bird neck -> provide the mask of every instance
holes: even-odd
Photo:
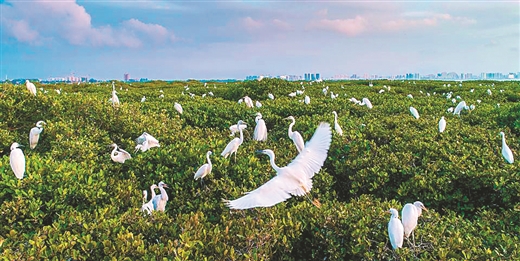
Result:
[[[289,126],[288,131],[288,135],[291,136],[293,132],[292,129],[292,128],[295,123],[294,119],[291,124]]]
[[[278,172],[281,169],[276,165],[275,160],[275,155],[273,154],[268,154],[270,159],[270,163],[273,169]]]
[[[207,154],[206,158],[207,157],[208,164],[211,165],[212,164],[210,158],[210,154]]]
[[[240,144],[242,144],[243,140],[243,133],[242,129],[241,129],[239,124],[237,124],[238,130],[239,128],[240,136]]]
[[[505,135],[501,135],[502,137],[502,145],[505,146],[506,144]]]

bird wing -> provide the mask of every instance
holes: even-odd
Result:
[[[20,149],[16,149],[11,151],[10,156],[10,164],[13,171],[15,175],[18,179],[22,179],[24,175],[25,169],[25,158],[23,153]]]
[[[131,157],[130,153],[122,149],[119,149],[119,157],[120,157],[124,160],[122,161],[129,159],[131,159]]]
[[[267,131],[265,123],[265,121],[261,119],[259,119],[254,131],[254,140],[261,141],[265,141],[267,138]]]
[[[291,170],[291,172],[300,171],[304,173],[308,178],[312,178],[322,167],[327,156],[327,153],[331,143],[332,135],[329,123],[322,122],[317,128],[313,136],[307,143],[304,148],[300,153],[290,164],[285,167]]]
[[[197,171],[194,176],[194,179],[197,180],[198,178],[202,178],[202,176],[206,173],[209,166],[209,164],[205,163],[207,164],[203,164]]]
[[[237,199],[229,201],[225,201],[227,206],[232,209],[247,209],[257,207],[270,207],[282,202],[291,197],[290,191],[295,190],[299,185],[296,181],[287,176],[277,175],[267,182],[258,188],[252,191],[248,192],[243,196]]]
[[[29,138],[30,148],[33,149],[35,148],[37,144],[39,139],[39,135],[42,131],[42,130],[36,127],[33,127],[30,131]]]
[[[221,152],[221,156],[224,156],[226,158],[233,150],[234,152],[235,147],[237,147],[240,141],[240,139],[239,138],[235,138],[229,142],[222,153]]]
[[[159,141],[155,138],[149,134],[146,133],[145,138],[146,136],[146,141],[148,142],[149,148],[156,147],[160,147]]]

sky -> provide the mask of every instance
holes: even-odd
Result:
[[[95,0],[87,1],[48,0],[44,1],[0,0],[0,75],[1,79],[65,77],[72,75],[100,79],[122,79],[125,72],[132,78],[142,78],[172,80],[199,79],[243,79],[248,75],[302,75],[306,73],[319,73],[325,78],[350,74],[392,75],[410,73],[427,74],[445,72],[470,73],[493,72],[520,73],[520,1],[344,1],[163,1],[156,0],[122,1]]]

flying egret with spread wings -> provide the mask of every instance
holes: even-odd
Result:
[[[39,136],[43,130],[43,128],[42,124],[47,124],[43,121],[39,121],[36,123],[36,127],[34,127],[30,130],[29,139],[30,148],[33,149],[37,146],[39,140]]]
[[[288,134],[289,138],[293,141],[299,153],[303,150],[304,146],[304,141],[301,135],[298,131],[292,131],[292,128],[295,123],[295,118],[292,116],[288,116],[290,117],[284,118],[292,121],[292,122],[289,126],[288,130]]]
[[[246,209],[258,207],[270,207],[284,201],[293,196],[303,196],[308,194],[312,188],[312,179],[315,174],[318,173],[326,160],[332,137],[330,126],[328,123],[321,123],[317,128],[313,136],[299,155],[288,165],[284,167],[278,167],[275,163],[275,155],[273,151],[269,149],[258,151],[269,156],[272,168],[277,172],[276,176],[255,190],[246,193],[246,195],[234,200],[224,200],[225,204],[232,209]]]
[[[16,142],[13,142],[10,148],[11,149],[10,156],[10,164],[13,171],[15,175],[18,179],[23,179],[23,178],[25,171],[26,166],[25,163],[25,157],[22,150],[18,147],[22,146]]]
[[[253,139],[257,141],[266,141],[267,139],[267,128],[265,122],[262,118],[262,117],[261,113],[257,113],[257,115],[255,119],[256,124],[254,132]]]
[[[155,147],[160,147],[159,141],[155,138],[146,132],[142,132],[144,133],[136,139],[136,142],[137,144],[135,148],[135,152],[136,152],[140,149],[143,153],[144,152],[149,149]]]

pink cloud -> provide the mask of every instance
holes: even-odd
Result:
[[[312,21],[308,27],[313,28],[322,29],[334,31],[344,34],[348,36],[354,36],[359,34],[363,32],[367,29],[367,23],[366,19],[360,16],[356,16],[355,18],[351,19],[322,19],[318,21]]]
[[[271,22],[272,25],[276,28],[283,30],[290,30],[292,28],[290,24],[284,21],[277,19],[273,19]]]
[[[242,19],[242,23],[245,29],[251,31],[251,30],[255,30],[259,29],[263,27],[263,23],[259,22],[248,16]]]
[[[23,42],[32,43],[36,43],[38,38],[38,32],[30,28],[28,22],[23,20],[19,21],[15,20],[5,20],[6,26],[6,27],[10,32],[18,41]]]

